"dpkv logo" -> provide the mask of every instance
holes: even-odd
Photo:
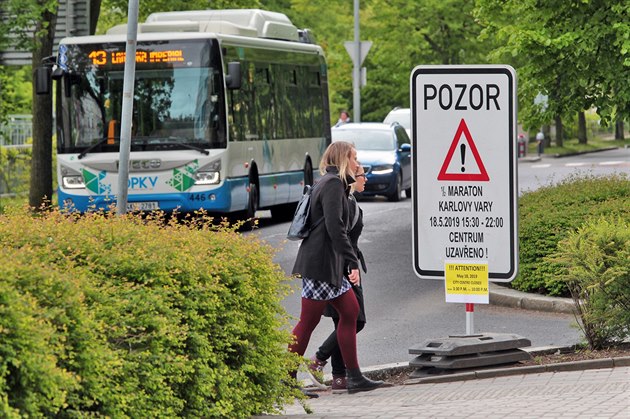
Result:
[[[151,189],[155,188],[156,182],[157,184],[158,177],[141,176],[142,177],[130,177],[128,180],[128,188],[136,190],[147,189]]]

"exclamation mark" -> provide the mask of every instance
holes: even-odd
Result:
[[[461,144],[460,147],[461,161],[462,163],[461,172],[465,172],[465,166],[464,168],[465,160],[466,150],[466,146],[465,144]]]

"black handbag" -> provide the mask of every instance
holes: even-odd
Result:
[[[302,196],[298,204],[287,234],[287,239],[295,241],[304,239],[309,236],[310,232],[322,222],[324,218],[323,216],[314,223],[311,223],[310,216],[310,205],[312,192],[315,186],[306,185]]]

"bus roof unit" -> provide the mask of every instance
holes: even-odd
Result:
[[[145,23],[138,24],[138,33],[165,32],[211,32],[232,35],[293,41],[300,41],[298,30],[285,14],[255,9],[240,9],[236,10],[210,10],[161,12],[150,14],[147,18]],[[127,24],[114,26],[106,34],[122,34],[127,32]]]

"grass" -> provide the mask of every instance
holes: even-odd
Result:
[[[578,153],[590,152],[614,147],[621,148],[630,146],[630,137],[628,137],[624,140],[616,140],[605,137],[598,136],[593,138],[589,138],[587,144],[580,144],[576,138],[568,139],[563,142],[563,147],[556,147],[553,140],[551,146],[544,149],[543,154],[545,155],[560,156]],[[536,141],[528,144],[528,155],[537,155],[538,153]]]
[[[12,207],[23,207],[28,204],[28,194],[24,195],[10,196],[4,196],[0,197],[0,214],[6,213],[8,209]]]

